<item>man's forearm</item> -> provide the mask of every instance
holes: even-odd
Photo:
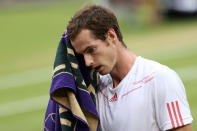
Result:
[[[190,124],[186,125],[175,129],[167,130],[170,131],[192,131],[192,125]]]

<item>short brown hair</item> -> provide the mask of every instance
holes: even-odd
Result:
[[[123,39],[118,22],[116,17],[113,12],[109,9],[103,6],[93,5],[88,5],[86,6],[77,12],[69,22],[67,29],[67,34],[70,40],[74,40],[78,34],[79,34],[82,29],[87,29],[91,31],[94,35],[95,37],[104,41],[106,38],[106,34],[110,28],[113,28],[120,42],[121,41],[123,45],[123,46],[127,47],[126,46],[123,41]]]

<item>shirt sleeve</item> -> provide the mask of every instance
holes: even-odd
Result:
[[[165,131],[166,130],[179,127],[182,126],[192,123],[193,118],[192,118],[188,102],[187,100],[184,86],[178,75],[172,70],[168,68],[166,69],[161,71],[157,73],[156,73],[154,81],[154,101],[156,116],[157,123],[161,130]]]

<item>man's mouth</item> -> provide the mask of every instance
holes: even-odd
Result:
[[[101,64],[100,66],[96,66],[95,69],[98,73],[100,68],[101,68]]]

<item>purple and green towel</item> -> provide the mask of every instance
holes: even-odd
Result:
[[[99,119],[98,114],[96,110],[96,89],[98,85],[98,74],[91,69],[85,66],[85,64],[83,56],[76,54],[72,46],[70,41],[67,36],[65,31],[60,41],[56,54],[54,65],[54,69],[52,81],[50,91],[50,97],[48,105],[45,116],[44,125],[44,131],[99,131]]]

